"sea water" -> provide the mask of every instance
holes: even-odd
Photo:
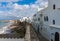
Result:
[[[9,23],[5,22],[0,22],[0,28],[1,28],[7,25]]]
[[[3,27],[7,26],[9,24],[6,22],[0,22],[0,35],[2,33],[3,29]]]
[[[24,41],[24,38],[18,38],[20,39],[16,38],[14,38],[10,39],[12,38],[6,39],[8,38],[3,39],[5,38],[0,38],[0,41]],[[0,23],[0,33],[1,35],[3,33],[3,29],[1,28],[4,28],[13,23],[1,22]],[[4,33],[6,33],[5,31]]]
[[[11,31],[8,27],[14,23],[12,22],[0,22],[0,34],[1,34],[5,33],[3,34],[11,33]]]

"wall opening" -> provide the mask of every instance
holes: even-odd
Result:
[[[55,20],[53,20],[53,25],[55,25]]]
[[[57,31],[55,34],[55,41],[59,41],[59,33]]]
[[[56,7],[54,3],[53,8],[54,10]]]

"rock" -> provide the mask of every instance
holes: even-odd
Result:
[[[20,20],[13,20],[15,21],[14,24],[10,25],[10,29],[14,32],[16,32],[16,35],[17,33],[20,37],[24,37],[25,35],[26,30],[25,25],[25,23],[23,22],[18,21]]]
[[[10,24],[10,25],[8,24],[8,26],[5,27],[3,27],[3,31],[2,34],[0,34],[1,37],[3,37],[3,36],[7,38],[7,37],[18,37],[19,36],[20,38],[23,38],[25,36],[25,33],[26,33],[26,23],[25,22],[20,22],[19,20],[10,20],[9,22],[12,22],[12,24]],[[1,36],[2,35],[2,36]]]

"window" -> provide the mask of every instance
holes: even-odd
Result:
[[[42,31],[42,26],[41,29]]]
[[[44,15],[44,21],[46,21],[46,17]]]
[[[55,20],[53,20],[53,24],[55,24]]]
[[[40,14],[41,18],[43,15],[44,14]]]
[[[48,21],[48,16],[46,16],[46,21]]]
[[[40,18],[38,18],[38,21],[40,21]]]
[[[48,21],[48,16],[44,16],[44,21]]]
[[[37,14],[33,15],[36,16],[36,15]]]
[[[53,6],[53,9],[55,9],[55,3]]]
[[[53,41],[52,38],[51,41]]]

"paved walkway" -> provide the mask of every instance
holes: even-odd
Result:
[[[37,34],[32,27],[30,29],[30,33],[31,41],[40,41],[39,36],[38,38]]]
[[[28,25],[26,29],[25,41],[39,41],[39,39],[37,35],[32,27],[33,26]]]
[[[45,38],[40,34],[38,34],[38,35],[40,39],[40,41],[49,41]]]
[[[40,33],[36,32],[34,28],[31,28],[31,33],[32,31],[31,36],[31,38],[33,33],[34,36],[33,37],[36,37],[36,41],[49,41],[47,39],[43,37]],[[34,34],[35,34],[36,35],[34,35]],[[34,38],[32,38],[32,39],[33,39]],[[37,40],[37,38],[38,38],[38,39]]]
[[[27,26],[26,30],[25,41],[49,41],[46,39],[41,35],[35,31],[33,27],[29,26]]]
[[[23,41],[30,41],[30,26],[28,26],[27,25],[26,30],[25,39],[24,37],[25,40]]]

